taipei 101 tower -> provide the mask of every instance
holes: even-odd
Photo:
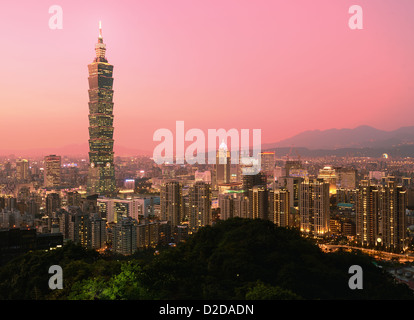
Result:
[[[87,187],[88,194],[109,195],[114,193],[116,189],[115,182],[114,155],[113,148],[114,143],[113,136],[114,129],[113,124],[113,79],[112,75],[113,71],[113,66],[109,64],[105,56],[106,46],[103,42],[101,24],[99,22],[99,33],[98,42],[95,46],[96,56],[91,64],[88,65],[89,77],[89,157],[89,169]]]

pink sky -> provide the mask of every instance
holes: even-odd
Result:
[[[153,132],[160,128],[174,129],[176,120],[184,120],[186,128],[215,129],[262,129],[262,143],[276,142],[306,130],[337,128],[352,128],[364,124],[387,130],[414,124],[414,2],[410,0],[385,1],[373,0],[322,0],[262,1],[229,0],[73,1],[18,1],[3,3],[0,15],[2,73],[0,77],[1,95],[0,151],[50,148],[50,154],[56,148],[73,144],[85,144],[88,139],[88,98],[87,65],[92,62],[98,34],[98,21],[102,20],[104,41],[107,46],[107,58],[114,67],[114,84],[115,144],[130,148],[151,151],[159,143],[152,140]],[[350,30],[348,7],[358,3],[363,9],[364,30]],[[48,25],[50,5],[60,5],[63,10],[63,30],[51,30]]]

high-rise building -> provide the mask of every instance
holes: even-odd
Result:
[[[159,223],[157,222],[151,222],[153,223],[149,223],[141,224],[137,225],[137,247],[139,248],[143,248],[156,247],[159,241]]]
[[[285,227],[289,226],[289,214],[290,212],[289,191],[285,189],[274,189],[269,191],[269,214],[268,219],[278,226]]]
[[[189,223],[190,231],[195,232],[201,227],[211,224],[211,207],[212,203],[211,194],[211,185],[204,182],[200,181],[194,184],[190,189],[189,194]]]
[[[394,181],[389,181],[387,185],[382,188],[379,197],[379,208],[382,224],[382,233],[381,240],[386,249],[394,251],[400,251],[406,246],[406,224],[405,220],[407,204],[407,196],[405,188],[401,186],[397,186]]]
[[[20,159],[16,161],[16,178],[19,182],[23,182],[28,180],[29,178],[29,164],[28,160],[24,159]]]
[[[106,220],[102,219],[99,215],[100,214],[92,214],[90,217],[90,231],[91,239],[90,244],[92,249],[100,249],[105,247],[107,240],[106,224]]]
[[[97,199],[97,208],[99,213],[102,218],[106,219],[108,223],[115,222],[114,219],[114,199],[110,198],[106,198],[102,197]]]
[[[374,185],[370,184],[369,180],[362,180],[356,191],[356,238],[358,242],[365,246],[371,246],[376,245],[380,233],[379,206],[378,202],[379,198],[378,188]]]
[[[319,237],[329,234],[330,209],[329,190],[330,184],[320,179],[307,179],[300,184],[299,194],[300,227],[301,231],[314,236]]]
[[[115,253],[119,253],[125,255],[130,255],[134,253],[137,249],[137,230],[138,222],[134,219],[130,217],[123,217],[114,225],[112,248]]]
[[[166,245],[171,242],[171,223],[168,221],[159,221],[158,224],[158,243],[164,245]]]
[[[67,210],[63,209],[59,209],[57,213],[57,216],[59,220],[59,230],[61,234],[62,232],[63,238],[64,240],[69,239],[70,239],[70,235],[71,227],[70,228],[71,220],[71,215]]]
[[[261,171],[267,176],[273,177],[274,176],[275,162],[275,152],[269,151],[264,152],[258,153],[261,158]]]
[[[68,191],[66,195],[66,201],[68,206],[79,206],[81,202],[81,194],[76,191]]]
[[[217,185],[230,183],[231,175],[231,159],[230,152],[227,147],[227,146],[224,141],[220,144],[218,151],[217,149],[216,158],[216,183]]]
[[[266,186],[255,185],[252,189],[249,190],[249,217],[256,219],[256,218],[261,219],[268,219],[268,191]]]
[[[56,211],[60,208],[61,202],[61,201],[60,197],[58,193],[49,193],[46,197],[46,215],[48,216],[52,216],[52,214],[58,212]]]
[[[61,183],[61,157],[56,155],[49,155],[44,158],[45,167],[44,170],[44,186],[47,187],[55,187],[60,185]]]
[[[330,184],[330,193],[334,194],[336,193],[336,189],[337,179],[338,179],[336,169],[330,166],[325,166],[325,167],[319,170],[318,178],[321,179],[322,179]]]
[[[161,216],[161,220],[170,221],[171,223],[171,228],[173,229],[182,222],[184,209],[182,189],[182,185],[176,181],[171,181],[166,183],[161,186],[160,194]]]
[[[113,65],[109,64],[105,56],[106,46],[103,42],[101,26],[99,32],[98,42],[95,47],[96,56],[93,62],[88,65],[89,75],[89,149],[89,169],[87,190],[91,194],[99,194],[101,195],[114,193],[116,189],[115,178],[114,159],[113,144],[114,146],[113,133],[114,129],[113,124],[113,76]]]
[[[286,188],[289,192],[289,198],[290,196],[289,202],[291,207],[298,208],[299,206],[299,193],[300,185],[304,180],[304,178],[300,177],[296,177],[288,176],[286,177],[281,177],[278,182],[279,187],[282,188]]]
[[[255,186],[265,186],[267,183],[267,179],[263,172],[260,172],[254,175],[243,175],[242,178],[242,188],[247,192]]]
[[[234,197],[233,202],[233,206],[234,214],[233,212],[234,217],[247,218],[251,218],[249,215],[249,197],[245,194],[247,193],[239,193]]]
[[[219,195],[218,199],[220,211],[220,219],[224,220],[235,217],[249,218],[249,201],[248,192],[244,192],[241,190],[237,191],[229,191],[226,193]]]
[[[78,166],[75,164],[70,164],[66,165],[62,165],[62,183],[67,186],[77,187],[79,186],[80,178],[83,176],[80,173]]]
[[[226,220],[234,217],[234,202],[233,195],[225,193],[226,194],[219,194],[218,199],[219,206],[220,210],[220,219],[222,220]]]
[[[89,214],[84,214],[79,207],[68,207],[69,217],[69,223],[68,227],[69,231],[69,239],[75,243],[80,245],[86,248],[90,248],[91,243],[90,226]]]
[[[113,205],[114,207],[113,212],[114,214],[113,219],[112,221],[111,217],[107,217],[109,222],[115,221],[113,222],[117,222],[123,217],[131,217],[136,220],[138,221],[139,217],[138,213],[138,209],[139,203],[134,199],[113,199]]]
[[[365,246],[378,246],[387,250],[399,252],[404,249],[406,242],[406,221],[407,197],[406,189],[403,186],[397,185],[395,181],[389,181],[383,186],[371,185],[369,180],[362,180],[356,191],[356,237],[358,242]]]
[[[108,223],[113,222],[117,222],[123,217],[132,217],[138,221],[140,218],[140,216],[145,217],[145,207],[143,207],[145,200],[150,201],[150,199],[132,198],[134,199],[125,199],[102,197],[97,198],[97,206],[100,213],[101,217],[106,219]]]

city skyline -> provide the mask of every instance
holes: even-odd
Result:
[[[364,14],[364,30],[351,30],[348,26],[350,4],[346,1],[335,2],[321,1],[309,3],[304,1],[282,4],[266,1],[256,4],[227,1],[219,5],[181,1],[171,4],[162,0],[152,4],[128,2],[123,7],[103,2],[96,11],[94,2],[84,4],[81,11],[75,4],[63,3],[63,30],[51,30],[48,26],[50,4],[44,2],[28,3],[18,19],[11,14],[1,18],[3,29],[10,30],[4,39],[5,53],[3,110],[6,121],[0,131],[8,140],[3,142],[0,149],[16,151],[34,148],[50,148],[49,154],[55,154],[54,149],[73,144],[83,144],[88,140],[87,95],[87,71],[85,67],[92,52],[90,43],[96,39],[98,21],[103,20],[106,41],[112,48],[109,59],[116,66],[114,139],[116,145],[150,152],[155,145],[151,135],[159,128],[174,128],[176,120],[183,120],[189,128],[252,128],[262,128],[262,143],[273,143],[306,130],[355,127],[364,123],[387,131],[411,124],[412,78],[414,44],[409,41],[407,30],[412,29],[414,23],[409,17],[414,5],[408,1],[361,3]],[[10,4],[10,11],[20,12],[14,4]],[[400,110],[389,118],[389,109]]]

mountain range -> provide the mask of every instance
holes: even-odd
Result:
[[[348,148],[368,148],[372,149],[385,148],[392,148],[414,144],[414,126],[402,127],[392,131],[386,131],[363,125],[365,126],[359,126],[353,129],[339,129],[317,130],[311,130],[305,131],[287,139],[275,143],[263,144],[261,149],[266,150],[277,148],[281,148],[300,147],[312,150],[334,150]]]

